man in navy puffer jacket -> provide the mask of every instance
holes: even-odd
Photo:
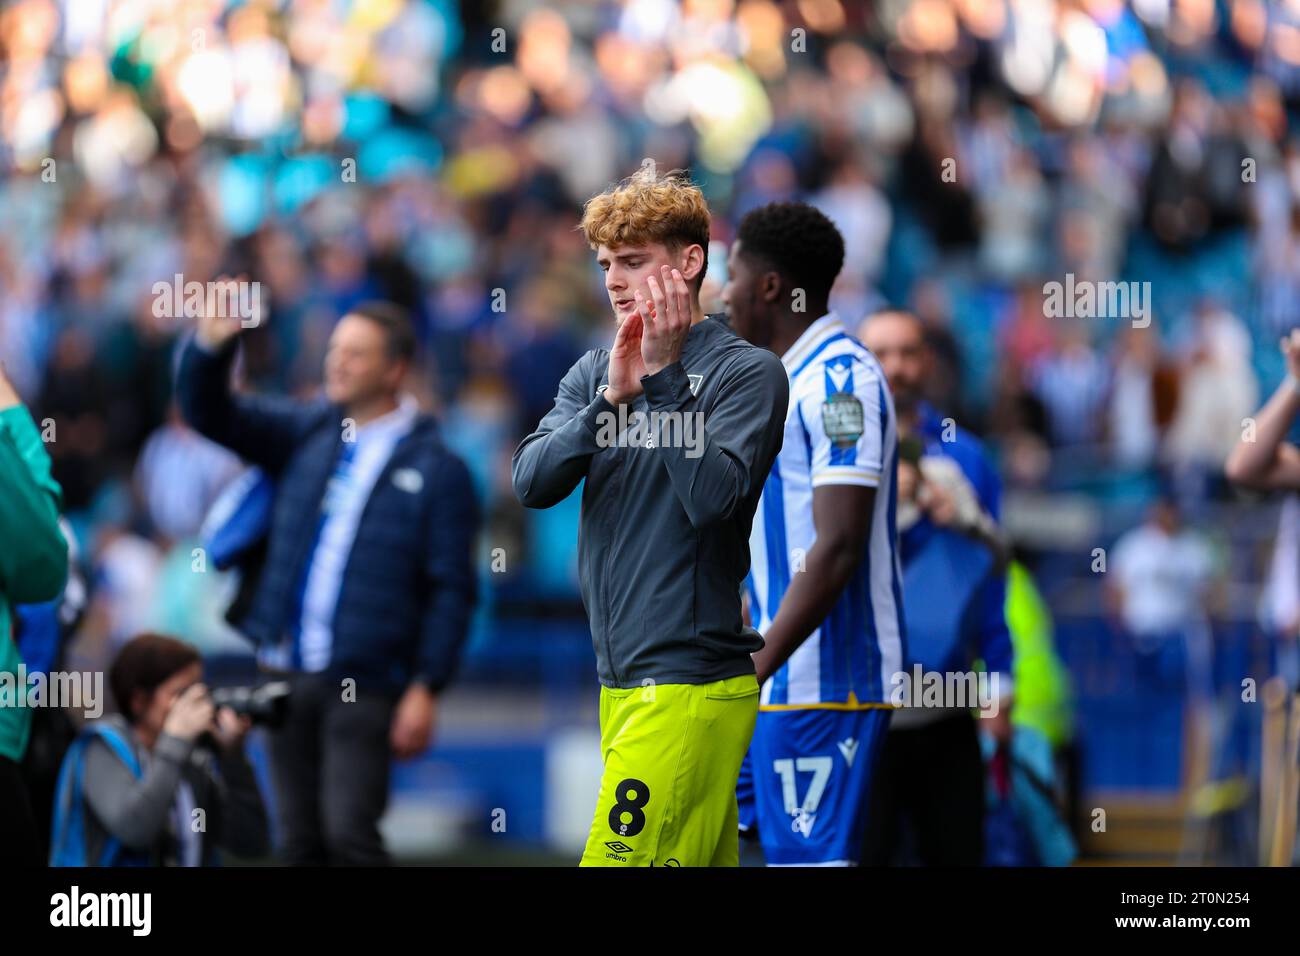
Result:
[[[270,737],[283,857],[292,864],[374,864],[388,861],[377,825],[386,805],[391,758],[415,756],[430,746],[438,696],[453,675],[476,597],[473,549],[480,513],[466,465],[442,443],[436,422],[400,391],[414,358],[415,340],[409,316],[394,304],[372,303],[354,307],[335,325],[325,361],[325,397],[314,404],[231,393],[230,371],[242,322],[238,317],[204,315],[179,358],[177,392],[184,418],[198,431],[259,466],[277,482],[264,565],[241,629],[257,646],[262,667],[287,677],[293,691],[288,718]]]

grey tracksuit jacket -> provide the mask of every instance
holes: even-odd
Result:
[[[748,541],[753,515],[771,467],[781,447],[789,394],[787,373],[778,357],[745,341],[717,314],[692,326],[679,361],[642,380],[643,394],[628,406],[626,422],[633,425],[618,438],[618,410],[599,393],[608,383],[608,349],[589,350],[562,378],[554,407],[515,451],[512,471],[515,494],[526,507],[547,508],[561,501],[585,478],[579,533],[581,592],[590,623],[600,683],[621,689],[653,682],[701,684],[755,672],[750,654],[763,646],[758,632],[742,624],[739,592],[750,563]],[[661,429],[638,427],[637,412],[653,427],[657,413],[680,413],[658,419]]]

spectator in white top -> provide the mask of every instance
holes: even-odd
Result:
[[[1207,608],[1215,574],[1213,555],[1209,545],[1196,533],[1184,527],[1179,509],[1172,497],[1162,496],[1152,507],[1146,522],[1121,536],[1113,548],[1106,575],[1112,607],[1137,653],[1137,682],[1143,693],[1183,695],[1189,691],[1199,696],[1208,690],[1210,653]]]
[[[1121,536],[1114,546],[1108,577],[1114,590],[1119,615],[1125,629],[1139,639],[1155,640],[1181,632],[1198,622],[1204,614],[1204,603],[1213,572],[1212,555],[1207,544],[1194,532],[1182,527],[1180,512],[1172,500],[1162,498],[1153,505],[1147,521]]]

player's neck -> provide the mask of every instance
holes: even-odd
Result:
[[[780,315],[775,321],[769,349],[779,356],[785,355],[812,324],[827,313],[824,303],[820,309],[810,308],[805,312],[800,313],[786,312]]]

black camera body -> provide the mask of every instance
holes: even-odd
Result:
[[[211,694],[213,703],[218,708],[227,707],[240,716],[249,716],[254,724],[272,728],[281,726],[287,714],[291,695],[289,683],[282,681],[273,681],[255,687],[237,686],[214,689]]]

